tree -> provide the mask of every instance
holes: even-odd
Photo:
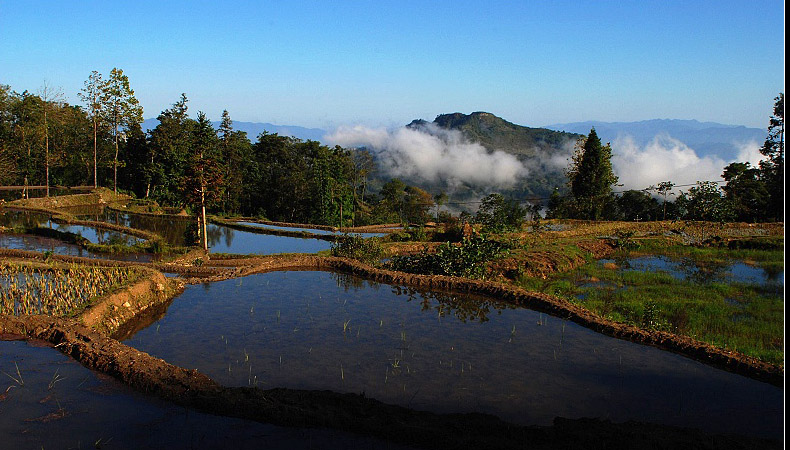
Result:
[[[179,193],[189,157],[191,144],[191,127],[193,123],[188,117],[187,96],[182,93],[180,99],[169,108],[163,111],[158,117],[159,124],[150,132],[149,153],[149,160],[145,174],[147,185],[145,195],[170,204],[180,204],[182,197]]]
[[[594,220],[600,219],[604,213],[604,207],[611,199],[612,187],[619,179],[613,173],[611,162],[612,151],[610,145],[603,146],[593,127],[586,139],[582,139],[577,145],[577,150],[574,154],[572,164],[568,171],[568,176],[572,194],[577,204],[578,214],[583,218]]]
[[[436,221],[439,222],[440,212],[441,207],[448,202],[449,198],[444,191],[441,191],[433,197],[436,207]]]
[[[43,121],[43,130],[45,153],[45,170],[46,196],[49,197],[50,193],[50,150],[49,139],[50,135],[49,128],[51,111],[55,110],[61,106],[63,95],[61,89],[54,89],[45,82],[41,89],[40,93]]]
[[[82,91],[78,94],[80,98],[86,105],[88,114],[91,119],[93,127],[93,180],[94,188],[98,187],[97,169],[98,161],[98,134],[99,128],[102,123],[102,113],[107,107],[107,94],[106,85],[98,71],[92,71],[88,78],[85,82]]]
[[[780,93],[775,99],[773,114],[770,119],[766,141],[760,151],[767,159],[760,162],[761,178],[765,181],[769,196],[769,203],[772,219],[779,221],[784,221],[784,98],[784,94]]]
[[[12,154],[11,144],[13,135],[13,122],[12,105],[16,100],[16,95],[11,90],[10,86],[0,84],[0,184],[8,184],[13,183],[17,175],[17,165],[14,157]]]
[[[131,89],[128,78],[121,69],[113,68],[107,81],[104,86],[104,93],[106,96],[106,108],[104,112],[105,119],[110,126],[113,137],[115,149],[115,153],[113,165],[114,179],[114,191],[117,192],[117,179],[119,144],[119,138],[121,131],[126,130],[134,123],[139,123],[143,121],[143,109],[134,95],[134,91]]]
[[[749,162],[734,162],[725,167],[722,176],[727,183],[723,188],[727,200],[731,203],[736,220],[751,222],[762,219],[767,216],[766,212],[770,198],[766,183],[760,180],[760,169],[751,167]]]
[[[233,130],[232,120],[227,110],[224,110],[218,132],[221,143],[223,167],[224,189],[223,208],[224,212],[238,212],[244,187],[243,181],[244,173],[244,165],[249,160],[250,144],[245,132]]]
[[[675,184],[670,181],[664,181],[654,186],[650,186],[647,190],[653,191],[663,196],[663,211],[662,220],[666,220],[667,196],[672,195],[671,191]]]
[[[676,204],[683,219],[705,221],[722,222],[730,220],[733,216],[731,205],[723,195],[716,182],[706,181],[696,182],[696,186],[690,188],[688,193],[681,193],[678,197]]]
[[[617,199],[617,204],[620,215],[620,219],[630,221],[647,221],[658,220],[661,213],[657,200],[647,193],[643,191],[635,190],[627,190],[620,195]]]
[[[183,178],[185,203],[192,205],[197,211],[200,242],[204,250],[208,250],[206,208],[212,206],[222,199],[222,168],[219,163],[220,153],[220,142],[216,132],[209,120],[203,112],[199,112],[197,120],[192,132],[192,152],[186,172],[187,176]]]
[[[415,186],[406,186],[405,190],[404,207],[404,216],[409,223],[416,224],[422,226],[428,221],[430,207],[433,206],[433,197],[427,191]]]
[[[475,216],[475,222],[481,223],[486,231],[495,233],[519,230],[525,217],[527,212],[527,208],[523,207],[514,199],[506,199],[502,194],[494,193],[483,198],[481,205]]]

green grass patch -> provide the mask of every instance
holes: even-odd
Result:
[[[696,282],[693,277],[684,280],[664,271],[642,271],[607,268],[595,261],[571,271],[555,274],[546,280],[521,278],[518,283],[526,289],[560,296],[585,307],[609,319],[645,328],[667,331],[687,336],[730,350],[735,350],[773,364],[782,365],[784,358],[784,303],[783,290],[769,284],[728,282]],[[741,260],[756,260],[756,265],[767,270],[783,271],[783,252],[774,250],[693,248],[678,246],[664,249],[664,256],[690,258],[695,262],[728,264]],[[625,253],[614,259],[624,264]]]

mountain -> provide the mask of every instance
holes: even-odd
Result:
[[[421,119],[411,121],[406,127],[434,135],[444,130],[457,130],[469,141],[481,144],[490,154],[497,150],[516,156],[519,162],[527,171],[525,176],[520,177],[512,188],[499,191],[507,196],[520,199],[545,199],[557,188],[564,192],[566,188],[566,178],[564,172],[573,147],[580,134],[517,125],[488,112],[475,112],[470,114],[456,113],[438,115],[432,123]],[[424,185],[420,185],[432,192],[443,190],[451,192],[453,199],[476,200],[490,193],[470,185],[460,186]]]
[[[326,130],[314,128],[307,128],[298,126],[286,125],[276,125],[268,123],[247,122],[233,121],[233,128],[238,131],[246,132],[248,137],[251,141],[255,142],[260,134],[265,131],[281,135],[294,137],[306,141],[306,140],[321,141],[327,133]],[[144,120],[142,127],[145,132],[156,127],[159,123],[157,119],[152,118]],[[219,128],[220,122],[216,121],[211,123],[215,128]]]
[[[432,124],[441,128],[461,131],[468,140],[482,144],[490,151],[499,150],[523,157],[532,157],[537,156],[539,150],[544,153],[559,150],[569,141],[575,141],[580,136],[579,134],[553,130],[545,128],[533,128],[514,124],[487,112],[474,112],[468,115],[461,113],[442,114],[436,117]],[[406,126],[415,129],[427,129],[428,122],[419,118]]]
[[[716,156],[726,161],[736,160],[738,156],[739,146],[753,141],[762,144],[766,137],[767,131],[762,129],[693,120],[655,119],[635,122],[611,122],[591,121],[546,125],[550,129],[585,134],[589,133],[591,128],[595,126],[596,132],[603,142],[613,142],[619,138],[627,136],[632,137],[637,145],[643,147],[657,136],[667,135],[682,142],[696,151],[699,157]]]

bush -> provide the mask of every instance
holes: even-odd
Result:
[[[366,239],[357,234],[344,234],[331,244],[331,256],[342,257],[356,259],[368,263],[372,263],[380,260],[383,254],[383,249],[378,238],[370,238]]]
[[[484,278],[486,274],[486,263],[501,254],[507,246],[484,235],[473,235],[472,237],[463,239],[460,245],[455,245],[448,242],[439,246],[434,254],[425,250],[415,255],[399,256],[393,257],[388,267],[392,269],[410,273],[433,275],[460,276],[470,278]]]

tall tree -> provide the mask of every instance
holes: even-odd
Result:
[[[49,85],[45,82],[40,91],[41,104],[42,108],[44,145],[45,151],[45,168],[46,196],[50,197],[50,122],[52,118],[52,113],[60,107],[63,99],[62,91]]]
[[[224,110],[218,132],[221,143],[223,167],[224,195],[222,207],[225,212],[238,212],[241,204],[241,198],[244,187],[243,180],[246,165],[249,159],[250,143],[245,132],[233,130],[233,123],[227,110]]]
[[[121,69],[113,68],[105,85],[105,92],[107,99],[105,114],[105,119],[110,126],[113,137],[115,149],[115,153],[113,165],[114,177],[114,191],[117,192],[117,179],[119,144],[119,140],[120,134],[123,130],[127,130],[134,123],[139,123],[143,121],[143,109],[134,95],[134,91],[131,89],[128,78]]]
[[[0,184],[10,184],[15,180],[17,173],[17,167],[15,159],[12,153],[11,145],[13,133],[13,120],[12,105],[16,100],[16,95],[11,90],[10,86],[0,84]]]
[[[774,220],[784,221],[784,94],[780,93],[775,99],[773,114],[770,119],[766,141],[760,151],[767,159],[760,162],[761,176],[766,183],[769,194],[770,209]]]
[[[653,191],[663,196],[663,213],[662,220],[666,220],[667,196],[672,195],[671,191],[675,184],[670,181],[663,181],[654,186],[650,186],[647,190]]]
[[[577,148],[568,174],[571,191],[579,209],[582,218],[594,220],[602,218],[604,213],[604,206],[611,201],[612,187],[619,180],[613,173],[611,162],[612,151],[610,145],[603,146],[593,127],[589,134]]]
[[[201,244],[204,249],[208,251],[206,208],[220,201],[222,197],[222,170],[219,163],[220,153],[220,143],[216,131],[209,120],[203,112],[199,112],[197,120],[192,130],[192,152],[184,181],[184,191],[186,203],[190,204],[197,210],[199,235]]]
[[[191,145],[191,128],[195,123],[188,118],[187,96],[182,93],[180,99],[169,108],[163,111],[158,117],[159,124],[150,132],[149,159],[148,168],[144,175],[147,179],[146,197],[150,196],[166,203],[175,204],[180,204],[182,200],[180,192],[184,171],[188,164]]]
[[[102,113],[108,106],[106,83],[103,81],[102,76],[98,71],[92,71],[88,78],[85,82],[82,91],[78,94],[82,101],[86,104],[87,110],[93,126],[93,182],[94,188],[98,187],[97,171],[98,137],[98,133],[99,127],[102,122]]]

